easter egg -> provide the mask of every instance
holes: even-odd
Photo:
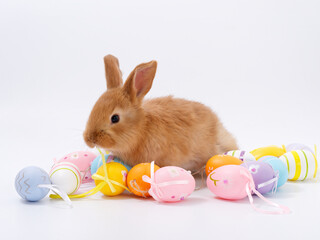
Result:
[[[64,156],[55,163],[68,162],[69,162],[75,165],[79,170],[81,174],[82,181],[83,183],[91,181],[91,174],[90,167],[92,162],[96,157],[97,156],[93,153],[89,151],[79,151],[71,153],[70,153]]]
[[[218,168],[213,171],[208,175],[207,180],[207,186],[211,192],[212,192],[217,196],[224,199],[233,200],[238,200],[247,197],[246,186],[254,186],[253,180],[251,175],[248,169],[244,168],[243,166],[235,165],[226,165]],[[251,190],[250,193],[251,195]]]
[[[256,160],[252,154],[250,152],[242,150],[231,150],[233,151],[229,151],[223,154],[226,155],[227,155],[235,157],[241,160],[242,161],[254,161]]]
[[[314,151],[309,147],[303,144],[297,143],[294,143],[290,144],[285,147],[287,152],[293,151],[296,150],[304,150],[314,153]]]
[[[126,167],[119,163],[115,162],[111,162],[106,164],[107,173],[109,179],[114,181],[126,187],[127,175],[128,172]],[[112,186],[116,189],[113,193],[108,184],[107,184],[100,190],[104,195],[109,196],[115,196],[120,194],[126,189],[122,187],[115,184]],[[102,166],[97,170],[96,174],[101,176],[103,177],[105,176],[104,167]],[[98,185],[104,180],[95,180],[95,184]]]
[[[150,196],[148,192],[150,188],[150,184],[142,180],[142,176],[146,175],[146,176],[150,177],[150,171],[151,171],[150,167],[151,163],[140,163],[132,168],[129,172],[127,178],[127,184],[129,188],[132,193],[138,196],[144,197],[148,197]],[[154,165],[154,172],[158,170],[160,167],[156,165]]]
[[[92,175],[97,172],[98,168],[100,168],[101,167],[103,162],[102,159],[101,155],[98,155],[93,161],[91,165],[91,175]],[[115,162],[117,162],[121,164],[127,168],[127,171],[130,171],[132,167],[126,164],[118,158],[114,156],[111,154],[105,154],[106,163]]]
[[[250,152],[253,155],[256,160],[260,159],[261,157],[268,156],[274,156],[278,157],[284,154],[285,152],[286,151],[282,148],[277,146],[269,146],[265,147],[262,147],[254,150]]]
[[[288,170],[289,176],[288,174],[288,179],[293,181],[298,180],[302,180],[316,178],[318,167],[318,165],[317,160],[315,156],[312,152],[304,150],[297,150],[295,151],[291,151],[286,153],[279,158],[286,166]]]
[[[276,181],[275,181],[276,176],[274,171],[270,164],[264,162],[258,161],[254,162],[250,162],[244,163],[240,166],[243,166],[247,168],[251,174],[254,181],[255,187],[258,192],[262,194],[268,193],[269,192],[274,189]]]
[[[152,184],[149,190],[149,194],[156,200],[160,202],[177,202],[183,200],[189,196],[193,192],[195,188],[195,180],[191,173],[182,168],[173,166],[166,166],[168,167],[163,167],[157,170],[154,174],[154,179],[150,179],[148,176],[143,176],[143,180]]]
[[[243,163],[240,159],[232,156],[226,155],[216,155],[212,157],[211,157],[208,161],[205,168],[205,173],[206,171],[207,176],[215,169],[225,165],[239,165]]]
[[[49,173],[50,178],[53,184],[57,185],[60,189],[68,194],[74,194],[78,190],[80,186],[82,181],[81,178],[81,174],[77,166],[70,162],[62,162],[55,164]]]
[[[264,157],[259,159],[259,161],[265,162],[271,165],[276,174],[278,171],[278,181],[277,186],[278,188],[285,184],[287,182],[288,178],[288,170],[286,166],[279,158],[271,156],[267,157]]]
[[[51,184],[51,182],[48,174],[42,169],[38,167],[33,166],[29,166],[21,170],[17,175],[15,179],[15,188],[18,194],[24,199],[31,202],[38,201],[45,197],[48,194],[49,190],[48,188],[44,188],[38,187],[38,185],[43,184]]]

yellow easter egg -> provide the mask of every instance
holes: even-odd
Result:
[[[250,152],[255,158],[257,160],[265,156],[273,156],[278,157],[283,155],[284,153],[285,155],[285,149],[281,147],[275,146],[268,146],[266,147],[262,147],[254,150]]]
[[[114,181],[126,187],[126,182],[127,174],[128,172],[126,167],[119,163],[115,162],[111,162],[106,164],[107,173],[109,179]],[[115,190],[113,193],[108,184],[106,183],[104,187],[100,190],[104,195],[109,196],[115,196],[120,194],[126,189],[114,183],[112,183],[112,184]],[[103,165],[97,170],[96,174],[101,176],[104,177],[105,175],[104,169]],[[104,182],[103,180],[95,180],[96,187],[99,183]]]

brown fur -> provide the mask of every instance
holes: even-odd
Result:
[[[114,56],[109,55],[104,58],[108,90],[100,97],[93,108],[84,133],[85,142],[91,147],[97,146],[108,150],[128,164],[133,166],[139,163],[155,161],[157,165],[162,166],[173,165],[182,167],[189,170],[197,170],[202,167],[211,156],[230,150],[237,149],[237,145],[235,139],[225,128],[211,109],[200,103],[176,98],[170,96],[143,101],[144,97],[151,88],[156,71],[157,63],[153,61],[138,65],[130,74],[124,85],[122,85],[122,79],[118,61]],[[119,123],[111,123],[111,117],[114,113],[120,116]]]

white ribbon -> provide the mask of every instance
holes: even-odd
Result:
[[[70,199],[67,194],[56,185],[46,184],[42,184],[38,185],[38,187],[43,188],[47,188],[51,190],[56,194],[60,196],[70,207],[74,207],[72,205],[72,203]]]
[[[151,188],[149,190],[149,194],[156,200],[160,202],[162,201],[161,197],[163,196],[163,193],[161,189],[160,188],[162,187],[179,184],[187,184],[190,182],[186,180],[180,180],[167,182],[159,183],[155,183],[154,176],[154,161],[151,162],[150,171],[151,171],[150,174],[151,178],[146,175],[142,176],[142,180],[150,184],[151,186]]]

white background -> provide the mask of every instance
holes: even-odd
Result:
[[[242,149],[250,150],[267,145],[300,142],[311,146],[319,141],[320,33],[320,1],[269,1],[199,1],[103,1],[59,0],[45,1],[1,0],[0,5],[0,135],[1,172],[0,231],[2,239],[61,239],[65,237],[76,239],[122,239],[126,236],[130,239],[222,239],[280,239],[317,238],[319,234],[320,194],[319,183],[287,183],[276,195],[267,197],[292,208],[293,214],[285,216],[270,216],[257,213],[250,206],[247,199],[237,202],[218,200],[206,189],[195,192],[187,201],[175,204],[158,204],[151,200],[140,199],[125,195],[110,199],[98,194],[92,198],[75,201],[73,209],[67,209],[63,203],[45,199],[37,204],[24,203],[14,191],[14,177],[21,168],[30,165],[37,165],[49,171],[53,159],[73,151],[87,149],[82,139],[82,132],[91,109],[96,100],[105,90],[103,56],[111,53],[119,58],[121,67],[125,78],[137,64],[154,59],[158,61],[158,72],[148,97],[170,95],[200,101],[211,107],[218,114],[225,125],[237,138]]]

